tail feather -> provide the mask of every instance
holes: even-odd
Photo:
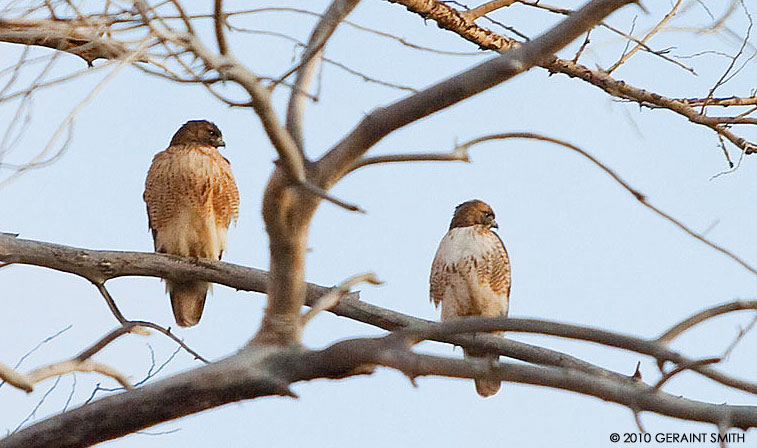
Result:
[[[488,397],[497,393],[501,386],[501,382],[494,380],[482,380],[476,379],[475,382],[476,390],[479,395],[483,397]],[[497,360],[499,356],[495,354],[484,354],[480,355],[477,353],[466,350],[464,352],[466,358],[482,358],[491,361]]]
[[[179,283],[173,282],[167,282],[166,287],[170,295],[172,307],[175,319],[178,325],[184,327],[190,327],[195,325],[200,321],[203,311],[207,293],[210,285],[208,282],[196,281]]]

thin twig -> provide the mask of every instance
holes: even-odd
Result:
[[[623,54],[621,58],[606,71],[610,74],[634,55],[639,50],[656,34],[661,30],[663,26],[671,20],[676,14],[683,0],[678,0],[667,14],[640,40],[635,47],[628,52]]]
[[[373,285],[379,285],[383,283],[378,280],[374,273],[364,273],[350,277],[321,297],[302,317],[302,327],[306,326],[311,319],[321,312],[333,308],[344,296],[348,294],[353,287],[361,283],[369,283]]]
[[[491,12],[495,11],[504,7],[508,7],[518,0],[493,0],[477,7],[461,13],[464,17],[471,21],[474,21],[479,18]]]

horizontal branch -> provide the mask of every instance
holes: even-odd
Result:
[[[39,266],[77,275],[94,282],[104,282],[110,279],[125,276],[146,276],[170,279],[178,282],[194,279],[209,281],[241,290],[266,293],[270,277],[266,271],[223,262],[179,257],[165,254],[91,250],[17,238],[14,234],[0,233],[0,261]],[[569,368],[604,377],[622,378],[621,375],[568,355],[548,349],[489,335],[448,335],[438,341],[494,353],[531,363]],[[390,331],[408,327],[420,328],[433,322],[376,306],[359,300],[359,293],[351,293],[328,311],[337,315]],[[307,287],[306,304],[311,307],[332,288],[308,283]]]
[[[179,417],[233,402],[271,395],[294,396],[288,386],[292,383],[320,378],[341,378],[373,372],[376,365],[397,369],[412,379],[424,375],[507,381],[572,391],[623,405],[636,412],[648,411],[686,420],[712,423],[724,428],[733,427],[745,429],[757,426],[757,407],[713,404],[696,401],[669,394],[636,380],[620,381],[565,369],[516,364],[457,359],[413,353],[410,348],[415,343],[402,334],[391,334],[385,337],[353,339],[337,343],[323,350],[311,351],[295,348],[250,346],[226,359],[121,394],[111,395],[32,425],[0,441],[0,448],[83,447],[118,437]]]
[[[331,311],[337,314],[391,330],[411,327],[383,338],[349,340],[320,351],[251,345],[232,357],[125,393],[109,396],[26,428],[0,442],[0,447],[86,446],[133,432],[169,420],[235,401],[270,395],[292,396],[288,384],[318,378],[338,378],[371,372],[373,364],[397,368],[409,376],[430,375],[495,379],[569,390],[625,405],[636,412],[646,410],[674,417],[746,428],[757,425],[757,410],[751,407],[714,405],[675,397],[623,375],[598,367],[561,353],[487,335],[464,335],[459,332],[491,329],[493,325],[513,331],[527,331],[581,339],[624,348],[681,363],[685,368],[702,369],[707,366],[691,361],[664,347],[660,343],[583,327],[526,319],[476,319],[438,324],[380,308],[360,301],[354,293],[341,300]],[[181,258],[162,254],[95,251],[20,239],[10,234],[0,234],[0,261],[49,267],[100,281],[127,275],[140,275],[182,279],[192,278],[213,281],[239,289],[265,292],[268,279],[267,272],[225,263]],[[517,364],[498,364],[433,357],[411,353],[408,348],[419,339],[426,338],[477,348],[550,367],[539,367]],[[311,305],[332,289],[310,284],[306,302]]]
[[[721,384],[757,395],[757,384],[730,377],[706,365],[698,364],[696,360],[691,359],[671,350],[657,340],[648,340],[636,337],[585,326],[566,324],[547,320],[510,318],[501,317],[499,318],[470,318],[442,324],[433,323],[418,329],[410,327],[400,332],[412,338],[437,340],[446,335],[499,331],[520,332],[554,336],[592,342],[602,345],[635,352],[649,356],[663,363],[668,361],[696,372]]]
[[[75,274],[88,279],[95,278],[100,282],[116,277],[137,275],[167,278],[176,281],[199,279],[221,284],[237,289],[266,293],[269,276],[266,271],[225,263],[160,254],[89,250],[21,239],[11,234],[0,234],[0,261],[41,266]],[[469,336],[453,332],[436,334],[435,340],[494,353],[536,364],[568,368],[602,377],[620,379],[621,375],[559,352],[489,335]],[[359,301],[357,293],[351,293],[329,311],[338,315],[391,331],[409,327],[416,331],[435,331],[438,324]],[[679,364],[691,364],[691,360],[667,348],[656,340],[648,341],[607,332],[608,337],[625,338],[622,346],[616,345],[610,339],[593,341],[600,343],[642,353],[655,358]],[[591,335],[594,329],[552,322],[544,324],[537,320],[521,320],[521,322],[532,322],[539,333],[565,337],[570,334]],[[696,371],[719,383],[752,393],[757,393],[757,385],[725,375],[707,366],[699,366]],[[313,284],[307,284],[306,305],[311,306],[333,289]],[[502,329],[526,331],[526,327],[509,326]]]
[[[94,27],[79,27],[69,24],[52,20],[36,19],[0,19],[0,42],[4,42],[45,47],[73,54],[82,58],[90,65],[97,59],[118,59],[131,53],[122,43],[111,39],[104,39],[94,33]]]
[[[553,368],[507,363],[488,364],[480,361],[474,367],[470,361],[396,351],[382,354],[379,364],[397,369],[412,377],[423,375],[445,376],[450,377],[481,378],[541,386],[571,391],[623,405],[635,412],[648,411],[671,417],[687,420],[712,423],[724,428],[736,427],[745,430],[757,425],[757,407],[706,403],[688,399],[666,393],[640,382],[632,383],[621,383],[607,379],[600,379],[584,373]]]

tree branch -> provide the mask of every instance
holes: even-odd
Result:
[[[353,163],[371,147],[390,133],[415,121],[444,109],[497,85],[551,58],[553,54],[582,34],[617,9],[634,2],[633,0],[594,0],[539,37],[490,60],[391,105],[378,109],[366,116],[352,132],[328,152],[316,163],[321,185],[328,188],[346,174]],[[459,17],[462,24],[465,18]]]
[[[491,363],[480,360],[465,360],[418,354],[409,350],[415,341],[408,341],[407,334],[391,334],[385,337],[353,339],[337,343],[321,351],[265,346],[252,346],[219,362],[177,375],[122,394],[112,395],[32,425],[0,441],[0,448],[81,447],[118,437],[169,420],[236,401],[271,395],[294,396],[288,387],[292,383],[320,378],[340,378],[372,372],[376,364],[397,369],[411,378],[427,375],[507,381],[573,391],[623,405],[637,412],[646,410],[681,419],[727,425],[744,429],[757,426],[757,408],[704,403],[668,394],[638,381],[617,381],[570,370],[508,363]]]
[[[596,86],[612,96],[636,102],[643,106],[668,109],[683,116],[693,123],[703,125],[708,127],[731,142],[747,154],[757,153],[757,145],[735,134],[727,127],[710,119],[707,115],[698,112],[686,102],[667,97],[635,87],[623,81],[616,80],[609,75],[600,71],[594,71],[580,64],[553,56],[539,65],[552,73],[561,73],[573,78],[577,78]],[[402,4],[409,10],[418,14],[426,20],[434,20],[440,28],[453,32],[485,49],[503,52],[519,45],[517,41],[505,37],[473,23],[466,22],[462,12],[435,0],[386,0],[392,3]]]
[[[75,55],[81,58],[91,66],[93,61],[97,59],[116,59],[126,56],[131,53],[124,44],[112,39],[104,39],[95,33],[94,28],[86,26],[76,26],[63,21],[39,19],[0,19],[0,42],[4,42],[45,47]]]
[[[149,276],[181,281],[192,279],[210,281],[240,290],[266,293],[271,280],[270,274],[261,270],[220,262],[153,253],[135,253],[111,251],[98,251],[20,239],[13,234],[0,234],[0,260],[14,260],[18,263],[45,267],[77,275],[87,279],[95,278],[102,281],[123,276]],[[441,337],[438,341],[499,354],[532,363],[576,369],[595,375],[619,378],[615,373],[559,352],[489,335],[452,335]],[[410,326],[420,328],[432,322],[386,309],[361,301],[357,293],[351,293],[328,311],[343,317],[391,331]],[[332,288],[307,283],[306,304],[311,307]],[[133,321],[142,326],[149,326],[145,322]]]
[[[286,128],[302,152],[304,145],[302,133],[302,119],[304,111],[306,97],[304,94],[307,90],[317,69],[324,47],[339,25],[357,5],[360,0],[334,0],[323,14],[312,32],[305,51],[301,58],[301,62],[294,68],[281,77],[281,81],[287,78],[293,71],[297,72],[295,84],[291,92],[287,111]]]
[[[719,305],[706,309],[695,314],[672,327],[657,338],[657,341],[667,344],[684,332],[705,321],[717,316],[737,311],[748,310],[757,310],[757,300],[740,301],[740,300]]]
[[[623,335],[577,326],[529,319],[478,320],[450,325],[440,332],[438,324],[385,309],[358,300],[357,294],[351,293],[330,310],[335,314],[392,331],[408,327],[414,332],[438,341],[489,352],[537,364],[569,368],[602,377],[618,379],[618,374],[561,353],[519,342],[486,335],[467,336],[459,334],[462,327],[480,325],[476,331],[489,332],[491,325],[500,325],[504,330],[535,332],[562,337],[573,337],[633,351],[676,364],[692,364],[691,360],[667,348],[657,340],[648,341]],[[191,279],[211,281],[241,290],[267,292],[271,281],[269,274],[261,270],[220,262],[161,254],[87,250],[21,239],[9,234],[0,234],[0,261],[12,260],[17,263],[41,266],[75,274],[88,279],[92,277],[105,281],[112,278],[134,275],[160,277],[178,281]],[[719,383],[753,393],[757,393],[757,385],[725,375],[706,366],[695,366],[697,372]],[[312,306],[333,289],[307,283],[306,304]],[[135,322],[139,326],[148,326],[147,322]]]

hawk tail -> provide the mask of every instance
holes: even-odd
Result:
[[[167,282],[166,287],[170,295],[173,312],[178,325],[184,327],[190,327],[196,325],[200,320],[203,311],[207,293],[210,286],[209,282],[197,281],[189,282]]]
[[[491,380],[481,380],[478,379],[474,380],[477,393],[482,397],[488,397],[496,394],[499,390],[501,385],[501,381]],[[472,352],[468,350],[464,350],[465,358],[481,358],[487,360],[487,362],[492,362],[497,360],[499,356],[495,354],[480,354],[476,352]]]

